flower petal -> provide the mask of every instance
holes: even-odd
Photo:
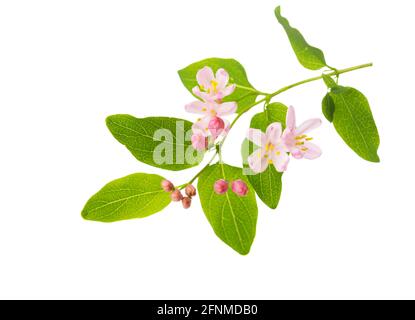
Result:
[[[226,119],[222,119],[224,122],[224,129],[221,134],[221,136],[226,136],[230,129],[230,122],[227,120]]]
[[[229,81],[229,75],[227,71],[222,68],[221,68],[217,70],[216,74],[216,78],[217,84],[219,89],[224,89],[228,83]]]
[[[296,159],[302,159],[303,157],[303,153],[300,149],[296,148],[294,148],[293,150],[292,148],[291,155]]]
[[[304,158],[311,160],[315,159],[321,156],[322,152],[320,148],[316,145],[313,143],[309,142],[305,142],[304,147],[306,150],[303,155],[304,155]]]
[[[296,130],[296,134],[299,135],[301,135],[316,128],[320,126],[322,122],[321,119],[316,118],[314,119],[310,119],[301,124]]]
[[[207,67],[205,67],[198,71],[196,77],[198,84],[204,88],[208,88],[211,86],[211,82],[214,78],[214,76],[213,72],[211,68],[206,66]]]
[[[276,149],[278,150],[272,152],[271,154],[271,158],[274,165],[274,166],[278,172],[282,172],[286,171],[289,161],[289,157],[287,153],[281,148]]]
[[[247,139],[254,143],[256,145],[260,147],[264,147],[266,144],[266,137],[264,133],[261,130],[257,129],[249,128],[247,134]]]
[[[286,124],[287,128],[291,130],[292,132],[295,128],[296,124],[296,120],[295,111],[293,106],[290,106],[288,109],[286,117]]]
[[[207,114],[209,110],[208,111],[208,106],[205,102],[199,101],[195,101],[191,103],[190,103],[185,106],[185,110],[190,113],[203,114]]]
[[[213,102],[215,99],[215,97],[213,97],[207,93],[202,91],[201,91],[199,86],[195,86],[192,90],[193,94],[201,99],[206,102]]]
[[[281,137],[282,132],[282,128],[281,123],[277,122],[276,122],[269,125],[266,130],[266,137],[268,142],[270,142],[275,145],[276,144],[278,143]]]
[[[205,136],[209,136],[210,133],[208,127],[209,123],[212,119],[212,117],[208,116],[206,116],[198,120],[194,123],[192,127],[193,133],[199,133]]]
[[[295,137],[296,137],[295,132],[289,129],[290,128],[285,128],[284,132],[283,132],[281,137],[281,141],[286,151],[287,151],[291,152],[295,147],[296,142]]]
[[[235,102],[224,102],[226,103],[218,104],[215,107],[218,116],[221,116],[230,115],[236,112],[237,107],[237,103]]]
[[[222,90],[222,97],[225,97],[230,95],[235,91],[236,87],[236,86],[237,85],[233,84],[228,86]]]
[[[248,158],[248,163],[250,168],[256,173],[260,173],[264,172],[267,168],[268,166],[268,162],[267,158],[264,157],[265,153],[265,149],[260,148],[253,152]]]

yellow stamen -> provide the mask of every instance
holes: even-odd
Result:
[[[275,146],[273,144],[269,143],[268,143],[265,148],[266,151],[270,151],[274,150]]]
[[[299,146],[300,145],[304,145],[304,142],[297,142],[296,145]]]
[[[296,136],[295,139],[297,140],[301,140],[307,137],[306,135],[302,135],[300,136]]]
[[[218,83],[216,80],[211,80],[212,89],[214,93],[217,93],[217,89]]]
[[[302,148],[301,150],[305,152],[309,150],[308,148]]]
[[[205,108],[204,106],[202,109],[203,112],[206,112],[207,110],[206,106]]]
[[[281,154],[280,150],[279,152],[278,150],[275,154],[278,156],[282,155]]]
[[[272,164],[273,163],[272,159],[268,159],[268,164]]]
[[[311,137],[309,137],[304,140],[310,141],[314,139]]]
[[[216,116],[216,111],[215,110],[211,110],[210,112],[212,116]]]

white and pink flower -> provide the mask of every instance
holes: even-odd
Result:
[[[214,142],[218,137],[226,135],[229,129],[230,123],[222,117],[234,114],[237,109],[237,102],[222,102],[223,98],[233,93],[235,89],[235,85],[228,85],[229,79],[229,74],[223,69],[218,70],[215,77],[210,67],[205,67],[199,70],[196,77],[199,85],[193,89],[193,93],[203,100],[194,101],[184,107],[187,112],[198,114],[202,116],[193,124],[192,146],[198,150],[206,150],[208,146],[209,142]]]
[[[273,164],[278,172],[282,172],[286,170],[289,162],[289,154],[298,159],[306,158],[307,159],[314,159],[320,156],[322,152],[318,146],[311,142],[312,138],[305,134],[321,125],[321,119],[311,119],[304,122],[298,127],[296,127],[296,120],[294,107],[290,107],[287,112],[286,121],[287,126],[282,133],[281,123],[273,123],[268,126],[265,134],[261,131],[257,129],[249,129],[247,138],[259,147],[255,152],[248,157],[248,163],[251,169],[256,173],[261,173],[265,171],[269,164]]]
[[[251,169],[256,173],[263,173],[268,167],[272,163],[278,172],[282,172],[286,170],[289,162],[289,157],[281,140],[282,130],[281,123],[277,122],[269,125],[265,134],[261,130],[252,128],[248,130],[247,138],[259,147],[259,148],[248,157],[248,163]]]
[[[305,158],[306,159],[313,159],[317,158],[322,154],[321,150],[318,146],[311,142],[312,138],[305,134],[321,125],[321,120],[316,118],[317,119],[310,119],[302,123],[300,126],[296,127],[296,120],[295,111],[292,105],[288,110],[286,120],[286,124],[287,126],[283,133],[282,137],[282,141],[287,151],[291,153],[294,158],[299,159]]]
[[[227,71],[221,68],[217,70],[216,75],[214,75],[213,70],[209,67],[206,66],[197,72],[196,78],[199,85],[192,89],[193,93],[204,101],[216,101],[220,103],[224,97],[231,95],[234,91],[236,87],[235,84],[228,85],[229,81],[229,75]]]

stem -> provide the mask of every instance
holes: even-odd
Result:
[[[221,144],[218,144],[217,147],[217,153],[219,156],[219,164],[221,168],[223,178],[226,180],[225,172],[224,170],[222,158],[221,148]]]
[[[216,151],[210,161],[194,176],[189,182],[182,185],[177,188],[181,189],[184,188],[184,187],[193,183],[204,171],[213,161],[218,153],[217,151]]]
[[[315,77],[300,81],[285,87],[284,87],[269,95],[270,98],[272,98],[279,94],[297,86],[307,83],[322,79],[324,77],[322,76],[319,76]],[[331,76],[335,76],[360,69],[373,66],[373,64],[371,63],[366,63],[368,64],[364,64],[348,68],[335,71],[326,74],[326,75]],[[245,111],[247,111],[251,108],[249,108]]]
[[[235,84],[235,85],[237,88],[244,89],[244,90],[253,92],[259,95],[267,95],[267,93],[262,92],[250,87],[243,86],[238,84]]]
[[[318,76],[300,81],[284,87],[270,94],[265,94],[265,97],[263,99],[259,100],[249,107],[240,113],[238,115],[233,121],[230,126],[229,131],[243,114],[247,112],[255,106],[264,102],[270,101],[274,97],[282,93],[300,85],[319,80],[323,78],[322,74],[321,76]],[[335,70],[324,75],[331,76],[337,76],[337,77],[341,74],[361,69],[373,66],[373,62],[360,65],[339,70]],[[224,143],[228,135],[227,134],[220,144],[221,148]]]

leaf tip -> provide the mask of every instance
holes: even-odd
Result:
[[[378,163],[380,163],[380,158],[378,154],[376,153],[372,159],[371,158],[371,162]]]
[[[280,5],[276,7],[274,11],[276,16],[278,17],[281,16],[281,6]]]
[[[112,124],[114,115],[109,115],[111,116],[107,116],[105,120],[105,122],[108,128],[111,124]]]
[[[83,209],[81,213],[81,217],[85,220],[91,220],[88,216],[89,212],[85,209]]]

